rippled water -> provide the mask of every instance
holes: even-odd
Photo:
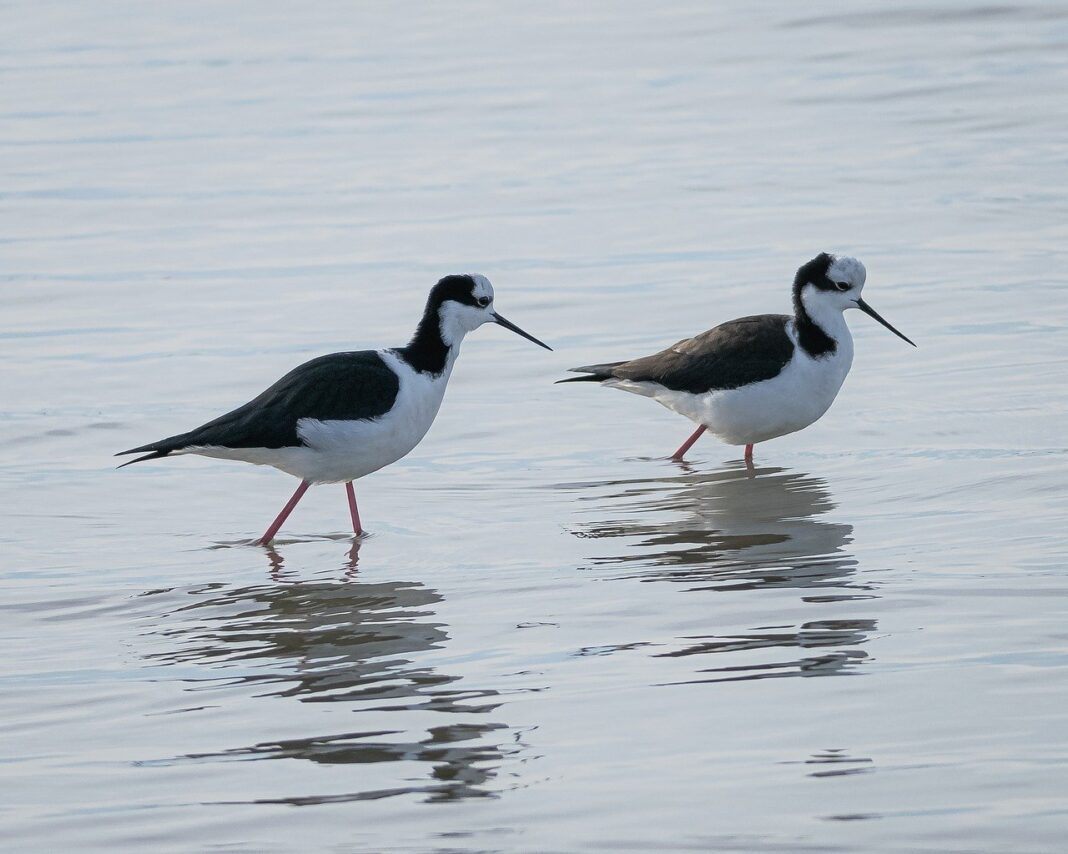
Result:
[[[1068,8],[1065,4],[525,4],[164,4],[7,3],[0,32],[0,356],[0,474],[4,511],[0,638],[0,842],[14,850],[192,851],[1063,851],[1068,822],[1067,494]],[[504,314],[557,348],[552,355],[496,328],[468,340],[437,424],[410,458],[359,483],[362,514],[374,536],[354,545],[340,486],[311,491],[272,550],[240,545],[265,527],[294,485],[278,472],[193,458],[114,471],[112,452],[193,426],[244,400],[303,358],[337,349],[403,344],[436,277],[460,269],[489,274]],[[787,309],[792,271],[821,249],[856,254],[868,264],[867,299],[920,345],[916,351],[858,315],[854,370],[832,411],[811,429],[758,447],[754,473],[729,448],[704,438],[682,466],[662,459],[689,433],[688,424],[648,401],[595,387],[551,385],[568,366],[648,352],[735,315]]]

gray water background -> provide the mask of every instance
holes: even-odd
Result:
[[[458,3],[454,4],[18,2],[0,6],[0,787],[0,844],[12,850],[500,852],[630,851],[1061,852],[1068,834],[1068,632],[1066,628],[1068,296],[1068,6],[1063,3]],[[295,485],[277,471],[191,458],[114,471],[112,452],[192,427],[245,400],[303,359],[333,350],[403,344],[439,275],[480,271],[495,281],[500,311],[556,348],[551,355],[496,327],[469,337],[435,427],[411,457],[357,485],[369,539],[353,546],[341,487],[312,489],[271,551],[250,546]],[[648,401],[596,387],[551,385],[572,365],[642,354],[737,315],[786,310],[795,267],[823,249],[856,255],[868,265],[868,301],[920,345],[915,351],[857,312],[855,366],[833,409],[811,429],[758,447],[756,477],[748,477],[737,450],[703,438],[682,467],[662,459],[690,433],[688,423]]]

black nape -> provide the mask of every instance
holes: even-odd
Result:
[[[827,274],[836,257],[828,253],[821,253],[799,268],[793,284],[793,303],[796,329],[800,346],[813,358],[835,352],[837,347],[836,342],[821,329],[812,319],[805,308],[801,299],[801,292],[806,284],[811,284],[819,290],[837,290],[835,283],[830,280]]]
[[[423,315],[412,338],[407,345],[397,351],[416,371],[438,375],[444,370],[449,349],[441,337],[439,310],[444,303],[451,300],[465,305],[478,306],[474,293],[476,283],[470,275],[450,275],[440,279],[430,292]]]

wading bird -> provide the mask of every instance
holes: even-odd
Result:
[[[700,425],[671,457],[679,461],[705,430],[728,444],[745,445],[745,462],[752,463],[753,445],[803,429],[820,418],[829,409],[852,365],[853,341],[843,313],[850,309],[861,309],[907,343],[916,345],[881,317],[861,297],[867,271],[859,260],[822,253],[798,269],[793,286],[793,315],[756,315],[729,321],[692,338],[685,339],[656,354],[628,361],[592,365],[571,369],[584,375],[557,382],[596,382],[653,399]]]
[[[552,349],[495,312],[493,288],[485,276],[473,275],[447,275],[432,288],[415,334],[405,347],[336,353],[312,359],[291,371],[250,402],[193,430],[117,454],[145,454],[122,465],[182,454],[194,454],[272,466],[301,479],[301,484],[258,542],[269,544],[311,484],[345,482],[354,533],[363,533],[352,482],[401,459],[422,440],[436,416],[464,336],[484,324],[494,322],[545,348]]]

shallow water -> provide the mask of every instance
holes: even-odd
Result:
[[[1068,826],[1066,487],[1068,56],[1066,4],[772,5],[682,3],[553,5],[155,4],[8,4],[0,34],[0,195],[2,572],[0,598],[0,840],[13,850],[189,851],[1062,851]],[[114,471],[112,452],[193,426],[246,399],[301,359],[338,349],[403,343],[435,278],[462,269],[491,276],[503,314],[556,347],[551,355],[495,327],[469,338],[436,425],[412,456],[357,486],[370,538],[352,543],[341,487],[312,489],[272,550],[249,547],[294,486],[279,472],[190,458]],[[551,385],[568,366],[644,353],[739,314],[786,310],[793,269],[822,249],[859,255],[870,270],[865,298],[920,346],[914,350],[858,314],[854,370],[831,412],[809,430],[759,446],[753,473],[733,449],[704,438],[681,466],[665,460],[690,427],[652,402],[595,387]]]

